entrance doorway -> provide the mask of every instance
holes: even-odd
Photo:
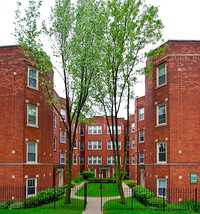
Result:
[[[145,171],[146,170],[142,169],[140,171],[140,185],[143,187],[145,187]]]
[[[58,174],[59,182],[58,183],[59,187],[62,187],[63,185],[63,176],[64,172],[63,174],[63,169],[59,170],[58,169]]]

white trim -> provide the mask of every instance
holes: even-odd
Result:
[[[88,126],[88,135],[97,135],[97,134],[102,134],[102,126]],[[94,133],[95,128],[94,127],[97,127],[96,131],[97,133]],[[89,133],[91,131],[91,133]],[[101,127],[101,128],[100,128]],[[101,130],[101,131],[100,130]],[[99,131],[100,131],[100,132]]]
[[[112,141],[107,141],[107,150],[114,150],[113,149],[113,145]],[[121,141],[118,141],[118,147],[120,144],[120,146],[119,150],[121,150]],[[108,142],[111,142],[111,148],[109,149],[108,146]],[[115,149],[116,147],[116,141],[115,143]]]
[[[165,194],[164,198],[166,198],[167,194],[166,189],[167,191],[167,179],[163,178],[157,178],[157,197],[162,197],[163,199],[163,195],[159,195],[159,181],[163,180],[164,181],[166,182]]]
[[[38,146],[37,142],[27,142],[27,143],[26,147],[27,145],[26,153],[26,158],[27,162],[25,163],[30,164],[35,164],[39,161],[37,161],[38,155]],[[34,144],[35,146],[35,161],[28,161],[28,144]]]
[[[66,132],[62,130],[60,130],[60,143],[62,143],[66,144]],[[61,141],[61,132],[65,133],[64,134],[65,141]]]
[[[54,140],[53,149],[55,153],[57,150],[57,139],[54,135]],[[54,147],[55,144],[55,149]]]
[[[140,121],[144,120],[144,107],[140,108],[139,109],[139,121]],[[141,114],[140,112],[143,108],[143,113]],[[143,118],[140,118],[140,114],[141,115],[143,115]]]
[[[164,63],[160,64],[158,67],[157,65],[156,72],[156,87],[158,88],[166,85],[167,83],[167,67],[166,63]],[[164,66],[165,68],[165,82],[164,83],[159,85],[159,77],[158,72],[159,74],[159,68]]]
[[[80,151],[84,151],[84,149],[85,145],[83,141],[81,141],[80,143],[79,141],[79,145]],[[83,148],[81,150],[81,144],[83,144]]]
[[[141,130],[139,130],[139,143],[144,143],[145,139],[145,130],[143,129]],[[144,134],[143,135],[144,140],[142,141],[140,141],[140,134],[142,130]]]
[[[66,153],[64,152],[60,152],[60,164],[64,164],[62,165],[66,164]],[[64,163],[61,163],[61,154],[64,154]]]
[[[65,112],[64,116],[64,122],[66,122],[66,110],[61,108],[60,111],[60,116],[61,114],[60,119],[60,121],[63,121],[62,118],[62,111]]]
[[[155,107],[158,109],[156,109],[157,123],[157,127],[160,126],[168,125],[167,124],[167,104],[168,103],[164,102],[159,104]],[[159,107],[161,106],[165,106],[165,123],[159,123]]]
[[[38,72],[39,74],[38,70],[30,66],[28,66],[28,70],[27,81],[27,87],[35,90],[38,90]],[[29,69],[35,70],[36,72],[36,87],[30,86],[29,83]]]
[[[92,141],[88,141],[88,150],[102,150],[102,141]],[[89,143],[91,142],[92,148],[89,148]],[[101,142],[101,148],[98,148],[99,144],[99,142]],[[96,146],[97,144],[97,148],[94,148],[94,144],[97,143]]]
[[[31,104],[27,104],[27,126],[34,127],[38,128],[38,106]],[[28,115],[29,117],[28,110],[29,112],[29,107],[35,107],[36,111],[36,124],[30,124],[29,122]]]
[[[164,141],[160,142],[157,142],[157,163],[162,164],[168,163],[167,162],[167,143]],[[159,144],[162,144],[165,143],[165,147],[166,151],[165,152],[166,156],[166,160],[164,161],[159,161]]]
[[[94,156],[88,156],[88,165],[101,165],[102,163],[102,156]],[[92,163],[89,163],[89,157],[91,157]],[[99,159],[99,157],[101,158],[101,163],[98,163]],[[96,163],[94,163],[94,157],[96,157]]]
[[[139,164],[143,164],[145,163],[145,153],[144,152],[139,152]],[[142,153],[144,154],[144,158],[143,156],[144,162],[142,163],[141,163],[140,158],[142,157],[140,157]]]
[[[37,192],[37,178],[27,178],[26,181],[26,198],[27,198],[31,197],[36,196]],[[28,181],[30,180],[35,180],[35,194],[29,195],[28,194]]]

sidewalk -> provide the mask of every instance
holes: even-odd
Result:
[[[101,210],[101,197],[87,197],[87,201],[86,210],[81,213],[83,214],[102,214],[103,212]],[[103,197],[102,200],[102,208],[104,204],[104,203],[109,200],[120,198],[120,196],[116,196],[118,197]],[[76,187],[76,188],[80,189],[85,184],[83,183]],[[124,189],[129,187],[123,182],[122,186],[123,186]],[[127,191],[124,192],[125,196],[125,197],[129,197],[129,194],[128,196]],[[78,197],[80,199],[84,200],[84,197]],[[74,195],[73,193],[72,198]],[[74,192],[73,190],[72,192]],[[77,198],[77,196],[75,197]]]

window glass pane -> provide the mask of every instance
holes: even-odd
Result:
[[[98,141],[98,149],[101,149],[101,141]]]
[[[161,105],[163,106],[159,106],[159,124],[165,123],[166,121],[166,105]]]
[[[135,148],[135,140],[132,140],[132,148]]]
[[[97,126],[93,126],[93,133],[96,134],[97,132]]]
[[[31,124],[36,125],[36,107],[32,106],[28,106],[28,123]]]
[[[29,86],[36,88],[37,81],[36,78],[37,78],[36,75],[36,70],[34,70],[30,68],[29,69]]]
[[[165,83],[166,81],[166,72],[165,65],[164,65],[158,68],[158,85],[161,85]]]
[[[108,141],[107,144],[107,148],[109,149],[113,148],[111,146],[111,141]]]
[[[102,126],[98,126],[98,134],[101,134],[102,132]]]
[[[132,123],[132,132],[136,131],[135,130],[135,123]]]
[[[93,149],[97,149],[97,141],[93,141],[92,144],[93,142]]]
[[[89,149],[92,149],[92,142],[90,140],[88,143],[89,147]]]

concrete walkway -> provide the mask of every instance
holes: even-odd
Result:
[[[101,197],[87,197],[87,201],[86,210],[81,213],[83,214],[102,214],[103,212],[101,210]],[[74,189],[71,190],[74,190],[72,193],[71,197],[80,199],[84,200],[84,197],[78,196],[73,195],[75,194],[75,190],[78,190],[84,186],[84,183],[82,183]],[[123,182],[123,186],[125,197],[130,197],[131,195],[131,191],[128,191],[129,187]],[[105,202],[113,199],[117,199],[121,197],[120,196],[117,196],[113,197],[102,197],[102,208]]]

